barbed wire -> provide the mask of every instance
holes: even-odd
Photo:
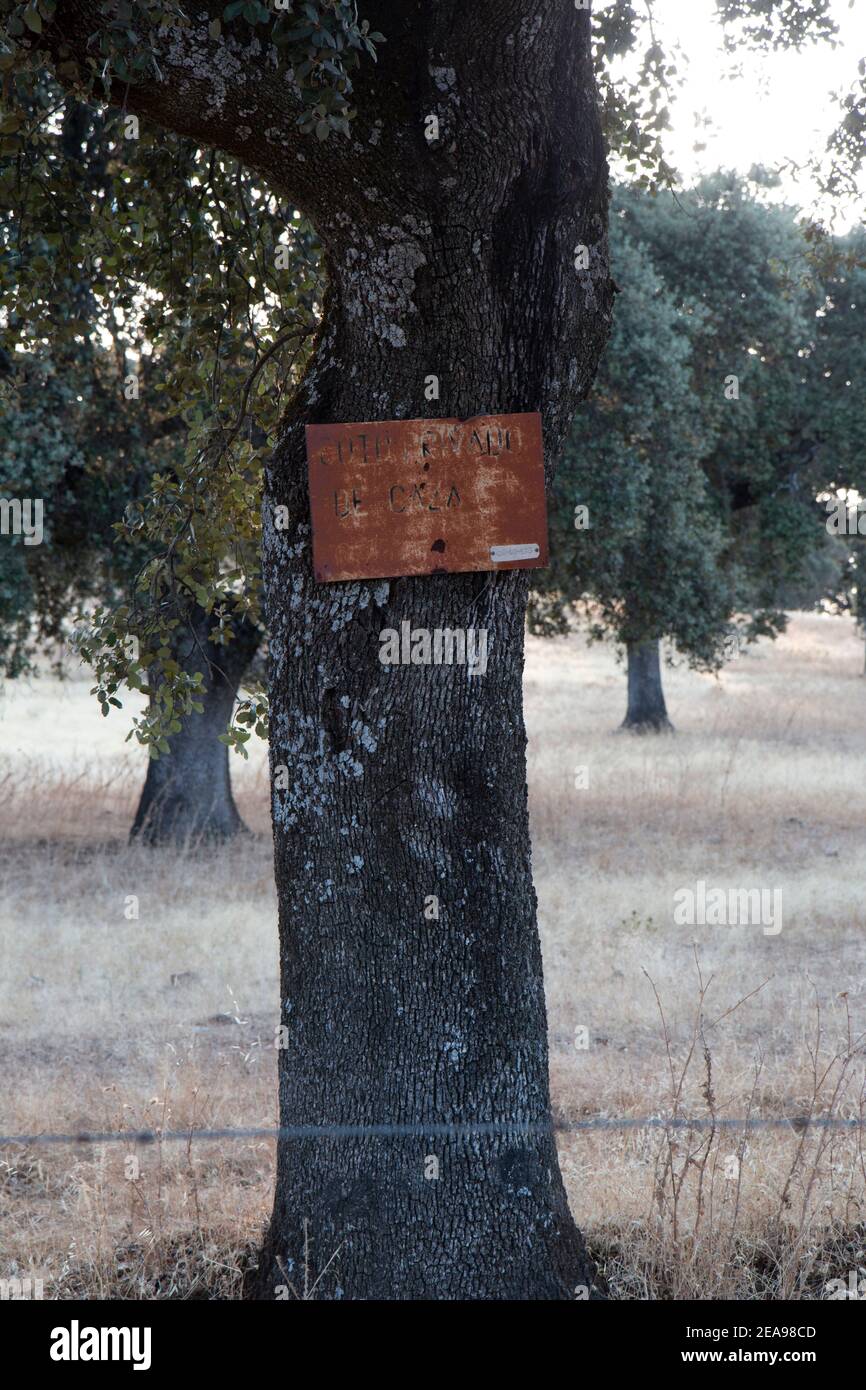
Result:
[[[524,1135],[609,1130],[671,1129],[676,1130],[791,1129],[798,1133],[808,1128],[854,1130],[863,1126],[861,1118],[792,1116],[727,1118],[650,1116],[646,1117],[593,1117],[581,1120],[555,1120],[547,1122],[497,1121],[486,1122],[349,1125],[304,1125],[269,1127],[237,1127],[213,1129],[94,1131],[0,1135],[0,1147],[8,1145],[72,1144],[77,1145],[119,1143],[147,1145],[157,1143],[236,1139],[267,1139],[279,1141],[296,1141],[310,1139],[401,1138],[466,1138],[489,1135]]]

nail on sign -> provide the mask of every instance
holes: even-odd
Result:
[[[538,412],[454,420],[411,420],[306,426],[315,578],[321,582],[456,572],[543,567],[549,562],[541,421]]]

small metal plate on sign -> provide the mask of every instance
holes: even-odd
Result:
[[[516,545],[500,545],[491,547],[491,559],[494,563],[499,564],[514,561],[533,560],[539,556],[539,544],[518,544]]]
[[[409,420],[306,426],[315,577],[321,582],[469,571],[543,567],[549,562],[541,419],[537,412],[455,420]]]

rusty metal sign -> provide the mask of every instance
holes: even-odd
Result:
[[[470,571],[544,567],[549,562],[541,419],[537,412],[454,420],[409,420],[306,426],[315,578],[322,582]]]

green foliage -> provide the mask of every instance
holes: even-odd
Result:
[[[853,510],[858,499],[866,499],[866,391],[866,233],[861,228],[848,236],[841,245],[841,254],[833,258],[822,281],[827,298],[820,314],[820,330],[815,365],[822,387],[815,401],[815,427],[822,440],[826,480],[823,496],[825,507],[842,497]],[[858,529],[841,538],[832,538],[833,553],[842,552],[842,577],[836,585],[827,586],[827,596],[837,609],[854,613],[862,627],[866,624],[866,585],[863,580],[866,563],[866,515],[862,502],[856,516]]]
[[[195,691],[176,663],[162,661],[191,601],[227,615],[223,640],[231,640],[232,617],[259,618],[259,501],[262,462],[315,324],[321,294],[316,237],[294,210],[264,187],[233,159],[143,127],[139,139],[127,138],[124,113],[85,105],[63,95],[47,76],[32,87],[21,84],[32,138],[0,172],[0,312],[6,320],[9,359],[41,357],[73,370],[91,442],[105,445],[90,459],[89,472],[119,477],[118,464],[131,439],[150,450],[134,471],[146,484],[113,492],[115,530],[104,537],[103,564],[114,550],[146,557],[122,589],[101,589],[97,606],[89,605],[79,640],[81,654],[95,665],[99,698],[110,703],[125,684],[152,695],[149,711],[135,725],[140,741],[157,746],[163,717],[193,710]],[[85,548],[65,597],[93,597],[84,581],[91,559]],[[7,616],[27,599],[20,577],[8,583]],[[111,344],[100,356],[116,363],[112,381],[95,367],[97,343]]]
[[[593,17],[593,51],[601,101],[603,126],[609,147],[621,165],[621,175],[640,188],[657,189],[677,180],[665,151],[665,132],[670,129],[670,106],[684,73],[687,55],[667,50],[653,20],[661,8],[657,0],[614,0],[596,7]],[[798,48],[834,41],[838,29],[832,18],[830,0],[715,0],[719,31],[728,52]],[[838,143],[840,180],[845,168],[851,178],[853,155],[851,140],[862,127],[862,94],[852,97],[847,127],[840,126],[832,139]],[[841,157],[844,143],[848,158]]]
[[[818,272],[794,210],[765,200],[760,185],[731,174],[717,174],[677,197],[663,191],[654,199],[622,192],[624,226],[645,246],[691,329],[696,390],[712,446],[702,460],[728,538],[727,565],[736,580],[736,607],[749,614],[753,633],[772,633],[785,625],[776,592],[801,581],[812,551],[822,543],[816,499],[839,465],[863,444],[863,416],[852,396],[846,403],[827,373],[826,357],[840,321],[827,310],[827,278],[843,271]],[[725,383],[736,376],[740,398],[726,400]],[[844,242],[829,259],[830,267],[846,260]],[[846,455],[839,407],[848,411]]]
[[[858,180],[862,170],[866,151],[866,59],[861,59],[858,64],[857,80],[842,99],[843,115],[827,142],[827,151],[830,158],[829,172],[824,176],[818,171],[823,188],[832,198],[845,197],[858,198],[860,193]]]
[[[817,415],[815,431],[820,434],[827,463],[825,470],[829,489],[849,487],[866,496],[866,429],[864,425],[864,384],[866,380],[866,230],[858,229],[837,243],[838,252],[821,275],[821,288],[826,298],[820,309],[813,369],[820,388],[812,393],[811,408]]]
[[[721,662],[733,595],[719,564],[723,540],[700,463],[708,444],[700,410],[695,409],[688,328],[644,250],[626,236],[621,219],[613,219],[612,264],[620,287],[611,340],[590,400],[579,413],[555,482],[551,511],[551,566],[541,576],[530,605],[530,623],[537,632],[565,631],[573,605],[584,608],[592,638],[612,637],[621,644],[670,637],[694,665],[712,669]],[[589,527],[577,526],[576,507],[587,507]]]
[[[324,141],[335,131],[347,136],[354,113],[351,105],[352,75],[365,55],[374,60],[384,36],[370,29],[368,21],[359,21],[356,0],[290,0],[289,8],[275,11],[260,0],[235,0],[215,10],[208,32],[215,51],[230,38],[271,46],[278,66],[290,77],[303,106],[296,119],[301,129]],[[36,70],[49,58],[56,59],[55,73],[64,83],[95,100],[112,101],[118,84],[128,86],[162,76],[159,61],[160,42],[168,31],[188,29],[192,23],[189,8],[180,0],[105,0],[98,6],[102,21],[94,32],[85,60],[81,62],[53,31],[53,22],[63,20],[55,0],[0,0],[0,19],[4,24],[4,40],[0,52],[0,71],[30,62]]]
[[[862,233],[837,243],[816,261],[807,231],[790,209],[766,201],[762,177],[752,182],[721,173],[678,196],[620,187],[615,194],[611,236],[615,276],[621,286],[610,344],[590,400],[580,414],[555,489],[551,523],[553,562],[531,604],[531,622],[540,631],[563,630],[574,607],[585,611],[593,637],[609,636],[620,642],[668,637],[693,665],[712,669],[724,656],[726,635],[734,622],[748,638],[780,632],[791,601],[850,603],[855,570],[841,543],[829,543],[823,497],[848,489],[866,490],[866,268]],[[574,530],[574,507],[589,506],[590,529]],[[727,399],[725,386],[737,378],[738,398]]]
[[[618,0],[613,4],[598,11],[593,18],[593,52],[601,106],[602,125],[608,146],[623,163],[626,175],[642,186],[655,187],[669,182],[675,174],[665,158],[664,132],[670,128],[669,100],[679,76],[675,59],[665,52],[654,27],[652,5],[635,4],[630,0]],[[627,77],[623,59],[639,54],[636,74]]]
[[[160,454],[168,458],[175,441],[169,436],[159,438],[160,421],[142,416],[124,430],[112,408],[118,388],[117,365],[112,354],[89,345],[56,358],[17,354],[12,367],[0,380],[0,496],[41,500],[44,508],[44,534],[41,544],[28,546],[21,537],[4,537],[0,549],[0,671],[10,677],[32,669],[31,659],[36,646],[62,643],[69,635],[68,615],[75,606],[112,602],[127,588],[144,557],[140,546],[116,538],[113,524],[130,498],[146,494],[150,478],[149,467]]]
[[[766,49],[794,48],[799,49],[809,44],[833,39],[838,31],[832,16],[831,0],[716,0],[716,9],[720,20],[725,29],[725,43],[730,51],[743,47]]]

